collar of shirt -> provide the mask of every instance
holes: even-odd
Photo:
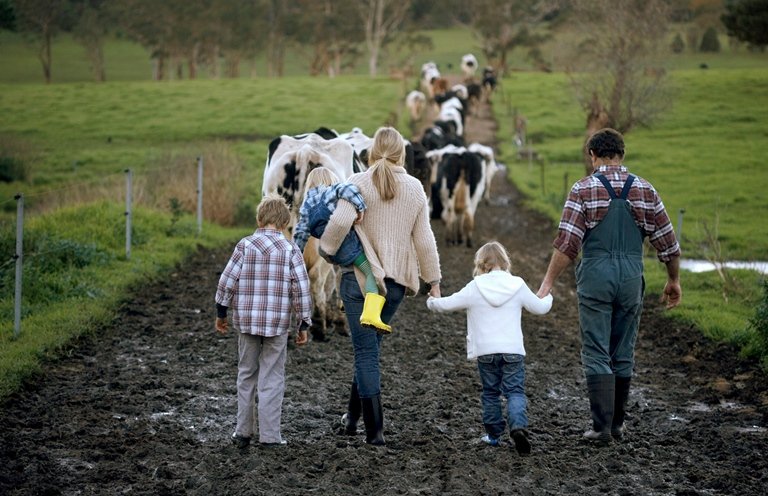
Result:
[[[627,167],[622,164],[618,165],[601,165],[595,170],[594,174],[598,173],[615,172],[626,172],[628,171]]]
[[[255,233],[263,234],[283,235],[282,231],[276,229],[268,228],[258,228]]]

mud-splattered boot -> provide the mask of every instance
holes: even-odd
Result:
[[[615,388],[614,411],[611,428],[611,435],[616,440],[622,440],[624,433],[624,424],[626,407],[630,388],[631,377],[617,377],[615,379]]]
[[[357,385],[354,381],[351,386],[347,412],[342,416],[343,434],[350,436],[354,436],[356,434],[358,421],[361,413],[362,407],[358,391]]]
[[[385,440],[383,434],[383,410],[380,395],[369,398],[362,398],[362,411],[366,434],[366,443],[374,445],[385,445]]]
[[[614,411],[615,381],[613,374],[600,374],[586,377],[589,396],[593,428],[587,431],[582,435],[585,439],[603,444],[609,444],[612,440],[611,429]]]

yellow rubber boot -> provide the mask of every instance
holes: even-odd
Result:
[[[381,321],[381,312],[386,301],[385,297],[374,293],[366,293],[364,304],[363,312],[360,318],[360,323],[365,326],[372,326],[379,330],[387,333],[391,333],[391,326],[388,325]]]

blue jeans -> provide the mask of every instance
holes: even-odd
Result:
[[[351,228],[336,253],[332,256],[328,257],[332,263],[342,266],[346,266],[351,265],[360,254],[364,253],[362,245],[354,229],[355,228]],[[320,240],[332,214],[329,208],[325,204],[321,203],[310,209],[308,220],[309,233]]]
[[[340,294],[349,326],[354,353],[354,380],[357,384],[360,398],[369,398],[380,394],[380,347],[383,336],[370,327],[363,327],[360,323],[360,317],[363,310],[364,298],[354,273],[350,271],[342,274],[340,285]],[[386,302],[381,313],[381,320],[385,323],[389,324],[405,294],[405,287],[395,282],[391,279],[384,280],[387,289]]]
[[[505,430],[505,423],[502,413],[501,396],[505,397],[507,401],[507,414],[510,431],[527,428],[528,424],[527,413],[527,398],[525,394],[525,371],[524,356],[516,354],[491,354],[479,356],[477,360],[482,386],[483,421],[487,434],[494,438],[499,438]]]

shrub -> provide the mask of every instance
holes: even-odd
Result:
[[[7,135],[0,134],[0,182],[4,182],[8,183],[16,181],[22,182],[30,180],[30,163],[32,155],[30,146],[17,138]]]
[[[764,367],[768,368],[768,278],[762,280],[762,287],[763,293],[762,300],[758,305],[754,316],[749,321],[749,326],[755,333],[756,346],[758,354],[761,356]]]
[[[705,32],[702,38],[699,50],[702,52],[719,52],[721,48],[716,29],[713,27],[709,27]]]
[[[675,37],[671,45],[671,48],[672,52],[678,54],[683,52],[685,48],[685,44],[681,35],[678,33]]]

